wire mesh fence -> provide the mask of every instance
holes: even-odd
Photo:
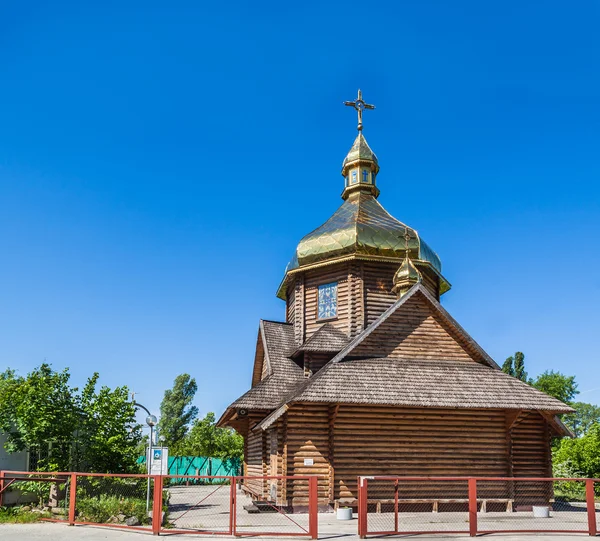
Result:
[[[472,536],[487,533],[519,533],[548,532],[597,534],[597,516],[600,504],[596,504],[596,499],[600,494],[600,481],[587,479],[521,478],[361,477],[359,481],[359,533],[361,537],[383,535],[468,533]]]
[[[185,476],[178,475],[164,477],[163,482],[165,487],[166,507],[168,515],[164,527],[170,530],[185,533],[232,534],[233,527],[232,522],[232,488],[236,488],[234,477],[197,476],[193,475]]]
[[[483,501],[478,510],[478,532],[519,531],[559,531],[588,533],[589,529],[586,495],[586,481],[582,480],[557,481],[551,480],[481,480],[477,481],[478,500]],[[498,504],[495,498],[508,504]]]
[[[265,536],[269,535],[294,536],[316,536],[317,492],[316,478],[272,476],[259,479],[248,477],[237,477],[236,481],[241,486],[253,485],[253,491],[259,485],[261,493],[267,496],[259,499],[253,497],[248,493],[237,491],[234,497],[234,535]],[[306,482],[306,497],[294,506],[291,506],[286,494],[291,478],[296,482]]]
[[[469,532],[469,517],[468,510],[469,494],[468,481],[464,479],[438,479],[390,477],[379,478],[378,477],[359,479],[360,486],[359,499],[359,516],[368,528],[367,533],[375,535],[409,534],[418,533],[460,533],[464,534]]]
[[[155,504],[154,497],[154,478],[142,475],[96,475],[74,474],[75,484],[75,499],[73,506],[75,523],[90,524],[96,524],[151,529]],[[162,508],[157,511],[162,513]]]
[[[219,534],[241,536],[305,536],[317,539],[317,479],[309,476],[281,477],[184,476],[179,474],[171,476],[132,474],[59,473],[31,474],[24,472],[0,472],[0,498],[10,489],[17,491],[23,498],[32,497],[44,511],[46,520],[67,522],[72,525],[92,525],[139,530],[156,534],[169,533]],[[282,497],[291,479],[304,485],[305,502],[299,507],[293,507]],[[265,487],[262,494],[253,493],[248,487]]]
[[[70,476],[66,474],[2,471],[0,475],[0,506],[7,505],[18,506],[25,509],[29,512],[37,513],[43,519],[68,520]]]

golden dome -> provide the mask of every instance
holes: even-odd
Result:
[[[286,275],[297,269],[333,263],[349,257],[357,257],[361,259],[386,260],[402,262],[406,255],[406,245],[405,234],[409,235],[409,257],[422,264],[430,267],[440,276],[441,294],[451,287],[441,274],[441,261],[435,252],[423,241],[418,232],[391,216],[369,191],[353,191],[338,209],[324,224],[301,239],[286,269]],[[280,288],[278,295],[283,296],[284,289]]]
[[[418,269],[414,265],[409,257],[406,256],[397,272],[395,274],[393,280],[393,286],[392,290],[397,294],[402,295],[415,284],[421,281],[422,276]]]
[[[342,175],[346,176],[348,168],[360,161],[361,162],[366,162],[374,165],[376,174],[379,170],[379,167],[377,157],[368,144],[361,131],[357,136],[352,146],[344,160],[342,166]]]

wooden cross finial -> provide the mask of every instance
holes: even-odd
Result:
[[[363,130],[362,115],[363,110],[368,109],[375,109],[375,105],[367,104],[362,98],[362,93],[359,88],[357,99],[354,101],[345,101],[343,105],[355,107],[358,115],[358,126],[357,128],[360,133]]]

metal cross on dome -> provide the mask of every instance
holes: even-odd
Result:
[[[354,101],[345,101],[343,105],[350,106],[355,108],[358,114],[358,126],[357,128],[360,133],[363,130],[362,115],[363,110],[368,109],[375,109],[375,105],[367,104],[362,98],[362,93],[359,88],[357,99]]]

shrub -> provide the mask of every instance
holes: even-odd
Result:
[[[555,496],[557,500],[568,501],[585,501],[586,495],[586,490],[585,483],[580,481],[556,481],[554,485]],[[581,472],[577,471],[571,462],[567,461],[553,464],[553,476],[563,478],[579,478],[584,477]]]
[[[101,495],[97,497],[78,498],[76,506],[81,520],[92,522],[101,523],[107,523],[111,517],[115,517],[120,514],[130,517],[135,516],[143,524],[148,523],[149,519],[146,512],[146,500],[138,498],[125,498],[112,495]]]

